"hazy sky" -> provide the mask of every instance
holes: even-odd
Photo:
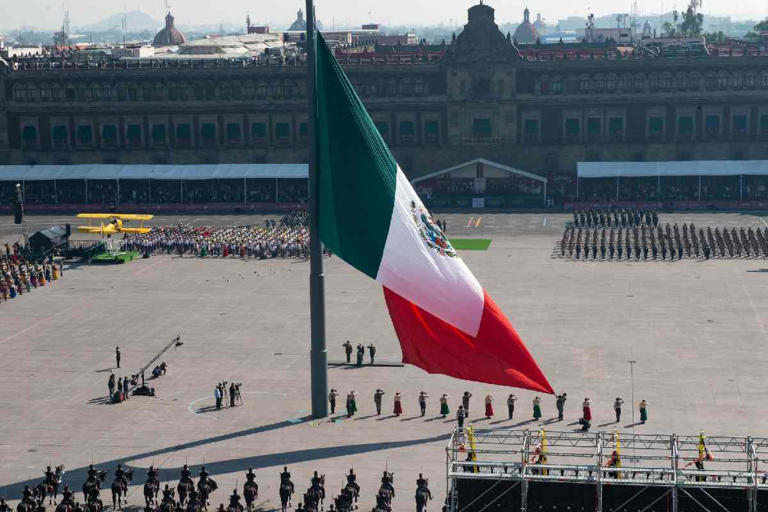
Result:
[[[356,26],[373,18],[376,22],[392,25],[420,25],[444,23],[464,24],[466,20],[466,10],[476,0],[316,0],[317,17],[329,28],[335,22],[336,26]],[[165,13],[164,0],[0,0],[0,30],[27,26],[42,29],[58,28],[61,24],[63,6],[70,10],[73,27],[89,24],[124,10],[141,10],[161,20]],[[249,12],[254,23],[266,22],[275,26],[282,26],[294,19],[297,9],[304,6],[304,0],[234,0],[222,1],[200,0],[168,0],[178,24],[202,24],[223,22],[244,24],[245,13]],[[566,0],[527,2],[532,13],[541,12],[546,21],[553,23],[567,15],[585,16],[589,9],[598,15],[631,10],[631,0],[586,0],[582,2]],[[722,0],[704,0],[703,12],[720,15],[729,15],[736,19],[765,17],[768,12],[768,3]],[[526,4],[526,0],[487,0],[488,4],[495,8],[497,23],[516,22],[522,18],[522,11]],[[655,13],[684,8],[688,0],[637,0],[642,13]]]

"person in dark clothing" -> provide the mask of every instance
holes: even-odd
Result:
[[[116,359],[116,366],[119,370],[120,367],[121,355],[119,347],[116,347],[115,357]]]
[[[116,386],[115,378],[114,374],[110,374],[110,376],[108,382],[109,393],[109,397],[111,400],[114,394],[115,384]]]
[[[346,359],[346,363],[349,364],[351,363],[351,355],[353,351],[352,345],[351,344],[349,340],[348,340],[343,344],[344,350],[345,348]]]
[[[129,381],[127,377],[123,377],[123,389],[124,399],[128,399],[129,397]]]
[[[372,344],[371,343],[368,347],[370,359],[370,363],[372,366],[375,362],[376,347]]]
[[[234,383],[231,383],[229,387],[230,407],[234,407],[235,405],[235,396],[236,396]]]
[[[362,344],[358,344],[357,348],[356,361],[357,366],[362,366],[364,357],[365,349],[365,348]]]

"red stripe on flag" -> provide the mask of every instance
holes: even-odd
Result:
[[[513,327],[488,294],[484,290],[484,307],[478,333],[475,337],[469,336],[453,326],[441,320],[390,290],[384,286],[385,300],[402,349],[404,363],[417,366],[430,373],[441,374],[468,380],[528,389],[553,394],[553,389]]]

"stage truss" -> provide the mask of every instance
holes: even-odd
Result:
[[[670,434],[634,434],[630,432],[598,432],[494,429],[484,430],[471,428],[455,430],[446,448],[447,468],[448,509],[452,512],[462,512],[507,509],[519,499],[520,511],[543,510],[646,511],[667,510],[673,512],[701,511],[752,512],[768,510],[768,439],[764,438]],[[539,493],[550,493],[566,488],[557,484],[580,484],[567,491],[581,504],[564,502],[561,497],[550,507],[531,499],[529,492],[534,485]],[[469,485],[473,480],[475,493],[462,496],[461,485]]]

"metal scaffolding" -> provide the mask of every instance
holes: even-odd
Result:
[[[457,512],[516,507],[519,495],[519,511],[558,509],[608,511],[641,511],[668,510],[672,512],[702,511],[755,512],[768,509],[768,474],[764,466],[768,460],[768,438],[692,435],[662,434],[635,434],[627,432],[538,431],[497,429],[474,430],[470,427],[463,430],[455,430],[446,448],[447,465],[448,510]],[[556,498],[557,505],[549,508],[528,495],[532,487],[550,500],[568,487],[561,484],[571,484],[565,498]],[[571,498],[581,505],[567,502]]]

